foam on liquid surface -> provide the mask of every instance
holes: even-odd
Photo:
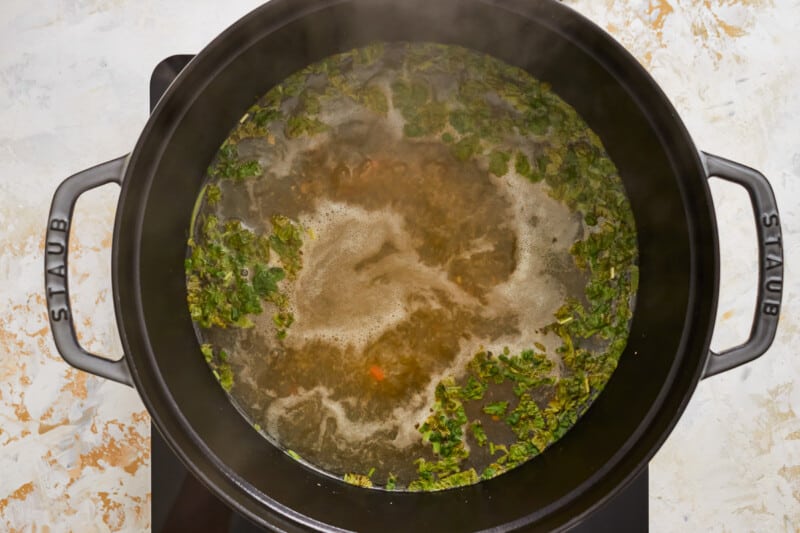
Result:
[[[207,339],[217,346],[228,346],[236,379],[231,397],[246,416],[276,442],[334,474],[368,471],[373,466],[407,481],[415,477],[415,458],[434,458],[417,431],[433,403],[435,386],[443,377],[463,375],[469,360],[481,349],[530,349],[535,342],[544,344],[553,359],[560,339],[540,332],[568,296],[581,298],[586,280],[575,266],[568,248],[584,234],[580,217],[549,196],[545,184],[532,184],[512,172],[501,178],[490,175],[484,163],[458,161],[444,144],[407,140],[402,137],[402,119],[396,109],[380,120],[344,98],[321,112],[330,130],[313,138],[287,139],[278,132],[274,144],[247,140],[239,144],[241,157],[258,159],[267,171],[261,178],[238,185],[223,184],[222,218],[238,218],[257,231],[268,231],[270,217],[279,213],[298,221],[309,231],[303,246],[304,265],[296,280],[287,286],[295,321],[283,342],[276,340],[270,312],[255,318],[256,327],[248,330],[210,331]],[[388,90],[389,80],[377,80]],[[375,367],[384,378],[375,378]]]
[[[351,121],[342,125],[343,135],[332,133],[326,147],[297,152],[291,166],[296,172],[281,179],[261,179],[252,184],[247,198],[255,198],[245,222],[256,228],[266,227],[270,216],[279,212],[300,221],[310,231],[303,246],[304,265],[289,293],[295,320],[283,344],[277,342],[268,312],[256,318],[255,329],[216,333],[215,344],[235,343],[231,358],[237,381],[232,393],[243,412],[275,439],[313,463],[339,474],[377,467],[413,479],[413,459],[430,453],[421,443],[417,426],[427,417],[436,383],[444,377],[462,375],[469,359],[482,347],[525,349],[540,341],[553,351],[559,340],[539,333],[568,295],[581,295],[580,277],[567,250],[582,233],[580,221],[567,207],[549,197],[544,186],[531,184],[514,175],[496,179],[474,162],[459,163],[443,146],[395,139],[391,131]],[[371,375],[371,367],[378,367],[385,377],[380,382]],[[236,216],[237,211],[223,205],[223,217]]]

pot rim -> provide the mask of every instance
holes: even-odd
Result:
[[[233,475],[194,434],[188,422],[170,400],[170,393],[160,375],[138,362],[146,354],[152,358],[149,343],[143,341],[146,330],[141,302],[137,296],[141,287],[136,265],[140,262],[139,244],[142,238],[143,212],[137,212],[138,199],[131,191],[130,182],[141,177],[152,180],[153,161],[143,159],[147,139],[155,135],[168,135],[191,105],[191,101],[182,101],[175,114],[176,97],[187,80],[198,78],[213,79],[233,58],[217,61],[220,51],[232,40],[238,41],[240,47],[249,46],[262,36],[250,35],[245,44],[240,35],[251,18],[273,17],[278,23],[261,31],[268,32],[310,13],[359,0],[292,1],[272,0],[249,13],[220,34],[191,61],[165,93],[144,128],[129,159],[122,185],[114,228],[112,255],[112,281],[116,316],[125,353],[133,356],[127,358],[134,384],[162,436],[193,474],[225,501],[256,522],[290,530],[302,527],[331,530],[329,526],[298,513],[274,501],[256,496],[247,481]],[[677,134],[683,148],[690,147],[691,165],[702,180],[702,196],[691,195],[682,181],[678,180],[684,202],[691,245],[689,302],[697,304],[687,309],[681,342],[675,361],[654,405],[623,447],[574,494],[570,502],[573,513],[556,527],[565,528],[575,525],[631,483],[664,442],[678,421],[703,373],[711,338],[719,288],[719,251],[715,216],[701,156],[669,100],[653,79],[629,52],[598,26],[570,8],[552,0],[536,5],[523,1],[474,0],[546,24],[537,14],[549,9],[560,19],[566,18],[584,32],[591,31],[593,41],[602,40],[603,49],[592,48],[581,42],[582,38],[555,23],[550,28],[579,46],[599,62],[607,65],[610,59],[627,72],[624,80],[619,70],[611,72],[641,106],[646,92],[650,107],[653,101],[660,102],[659,116],[672,116],[671,124],[650,124],[660,136],[669,127],[673,143]],[[700,362],[686,372],[686,350],[700,354]],[[530,525],[530,515],[506,525],[512,529]],[[699,332],[692,324],[709,322],[712,327]],[[663,408],[668,397],[677,395],[666,415]],[[712,246],[712,253],[698,254],[697,249],[708,244]],[[697,280],[701,271],[709,282],[700,286]],[[149,184],[138,191],[139,197],[147,197]],[[204,89],[195,85],[195,95]],[[197,74],[202,69],[212,74]]]

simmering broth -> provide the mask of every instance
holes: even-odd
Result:
[[[265,436],[296,458],[354,484],[392,489],[437,490],[489,479],[534,457],[569,429],[605,385],[624,349],[637,281],[635,229],[622,184],[600,141],[570,107],[529,74],[487,56],[458,47],[419,43],[379,43],[313,64],[275,87],[245,114],[209,168],[208,182],[198,201],[186,267],[189,305],[209,365],[241,413]]]

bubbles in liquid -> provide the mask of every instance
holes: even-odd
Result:
[[[268,232],[272,215],[281,214],[297,221],[307,230],[303,246],[303,267],[296,278],[283,283],[295,319],[284,340],[278,340],[270,311],[254,317],[254,329],[204,331],[207,341],[227,348],[236,379],[230,396],[244,414],[279,444],[300,454],[305,460],[332,473],[367,472],[373,467],[407,482],[415,477],[417,457],[433,458],[429,448],[423,445],[418,428],[430,413],[436,385],[442,378],[463,376],[470,359],[484,347],[508,347],[515,353],[541,343],[553,359],[562,339],[543,330],[567,297],[582,299],[587,277],[575,265],[569,249],[586,231],[580,216],[549,196],[547,185],[529,181],[512,170],[502,177],[491,175],[484,160],[459,160],[445,143],[409,139],[403,136],[404,119],[392,105],[384,117],[368,112],[353,99],[338,98],[325,102],[319,114],[328,128],[322,134],[291,139],[277,129],[272,140],[246,139],[238,144],[241,158],[258,160],[265,171],[261,177],[240,183],[223,183],[223,200],[216,209],[221,218],[236,218],[257,231]],[[388,93],[395,71],[379,72],[365,68],[363,78]],[[440,95],[452,90],[452,80],[442,79]]]
[[[371,127],[358,127],[350,121],[344,127],[348,135],[331,135],[325,148],[299,153],[292,166],[303,171],[279,180],[261,180],[253,185],[255,195],[292,208],[290,214],[312,233],[303,244],[304,266],[294,283],[287,285],[295,321],[282,344],[276,341],[268,313],[256,319],[256,327],[216,341],[237,344],[230,355],[238,380],[232,394],[246,414],[283,445],[317,465],[338,474],[376,467],[412,478],[415,459],[426,454],[417,428],[428,416],[436,385],[444,376],[462,376],[468,361],[482,346],[499,345],[525,350],[535,341],[554,348],[559,340],[540,333],[568,294],[581,294],[580,276],[569,254],[569,247],[582,232],[579,218],[547,195],[545,188],[512,176],[497,179],[473,162],[459,162],[441,145],[393,140],[392,132]],[[250,221],[255,228],[265,224],[260,206],[250,210],[263,219]],[[378,382],[369,371],[378,367],[384,378]]]
[[[290,299],[294,302],[296,324],[287,340],[287,345],[295,349],[312,340],[326,341],[344,351],[351,348],[358,352],[388,330],[407,320],[413,311],[426,307],[439,308],[443,297],[458,305],[477,304],[477,300],[448,278],[445,270],[421,263],[411,235],[405,228],[406,223],[401,214],[390,209],[368,211],[356,205],[319,200],[314,212],[300,217],[301,225],[313,229],[316,238],[309,239],[304,247],[305,266],[293,286]]]

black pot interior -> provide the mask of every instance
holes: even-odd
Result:
[[[571,521],[603,498],[650,457],[678,414],[695,381],[704,357],[715,291],[712,221],[708,221],[708,195],[695,150],[662,94],[638,66],[602,32],[555,2],[456,0],[351,1],[273,0],[215,41],[193,63],[170,90],[146,128],[129,166],[118,217],[115,268],[118,313],[137,386],[161,430],[200,476],[257,521],[290,527],[290,523],[358,530],[411,531],[471,530],[528,524],[549,528]],[[431,494],[391,493],[355,488],[299,465],[260,437],[232,407],[204,363],[186,306],[183,263],[191,211],[207,165],[230,129],[255,99],[291,73],[328,55],[376,41],[428,41],[457,44],[481,51],[523,68],[548,83],[583,116],[600,137],[621,172],[635,212],[640,246],[640,285],[629,344],[607,388],[576,426],[541,456],[514,471],[475,486]],[[679,394],[669,393],[679,369],[685,374]]]

